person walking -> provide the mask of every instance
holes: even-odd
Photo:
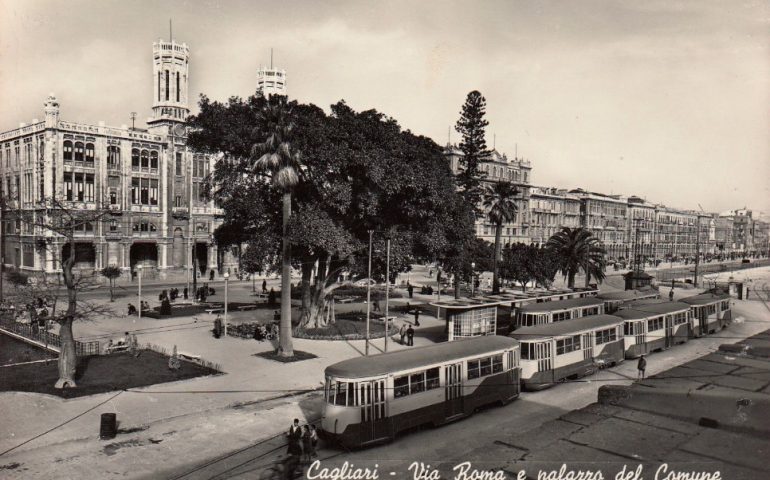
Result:
[[[318,436],[315,425],[311,424],[310,426],[311,438],[311,454],[310,452],[311,457],[317,457]]]
[[[299,420],[295,418],[288,432],[288,448],[287,453],[292,456],[301,456],[302,452],[301,444],[302,430],[299,424]]]
[[[407,330],[406,332],[408,341],[407,345],[409,346],[413,346],[414,328],[410,325]]]
[[[411,284],[408,283],[407,288],[408,294],[410,299],[413,298],[413,294],[414,288]]]
[[[407,332],[406,325],[404,324],[402,324],[400,328],[399,335],[400,333],[400,341],[401,345],[404,345],[404,340]]]
[[[638,379],[645,379],[646,360],[643,354],[639,358],[637,367],[638,371]]]
[[[302,436],[302,447],[303,455],[305,462],[310,463],[311,459],[312,443],[312,436],[309,425],[305,425],[304,430]]]
[[[669,300],[672,301],[673,301],[674,297],[674,292],[673,288],[672,288],[669,293]]]
[[[262,286],[262,294],[267,293],[267,286],[266,279],[263,279]]]
[[[188,289],[186,286],[183,290],[183,297],[186,301],[188,298]]]
[[[419,320],[420,310],[416,308],[415,307],[414,314],[415,321],[414,322],[414,326],[419,327],[420,325]]]

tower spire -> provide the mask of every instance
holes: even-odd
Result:
[[[172,42],[173,42],[173,38],[172,23],[172,19],[169,19],[169,41]]]

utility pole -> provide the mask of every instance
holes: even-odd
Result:
[[[372,240],[374,231],[369,229],[369,249],[368,266],[367,289],[367,308],[366,331],[365,356],[369,356],[370,330],[370,322],[371,300],[371,274],[372,252]]]
[[[389,269],[390,247],[390,233],[388,233],[386,237],[386,287],[385,310],[385,336],[384,351],[387,352],[388,350],[389,322],[388,320],[389,310]]]
[[[693,285],[697,288],[698,286],[698,272],[700,252],[700,215],[696,213],[696,249],[695,256],[694,277],[694,281]]]

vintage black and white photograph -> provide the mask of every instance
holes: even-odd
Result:
[[[762,480],[770,478],[770,8],[768,0],[424,0],[0,0],[0,479],[319,480]]]

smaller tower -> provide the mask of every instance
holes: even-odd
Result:
[[[257,73],[257,91],[262,93],[266,98],[274,94],[286,96],[286,74],[285,70],[274,68],[273,63],[273,59],[272,48],[271,50],[271,57],[270,68],[261,66]]]
[[[44,104],[45,122],[45,128],[57,128],[58,126],[60,109],[59,107],[59,103],[53,93],[50,93]]]
[[[153,117],[147,122],[151,128],[156,127],[168,126],[172,124],[183,123],[189,114],[188,99],[189,48],[185,43],[179,44],[172,39],[167,42],[161,39],[157,43],[153,43],[153,82],[154,86],[153,107]]]

